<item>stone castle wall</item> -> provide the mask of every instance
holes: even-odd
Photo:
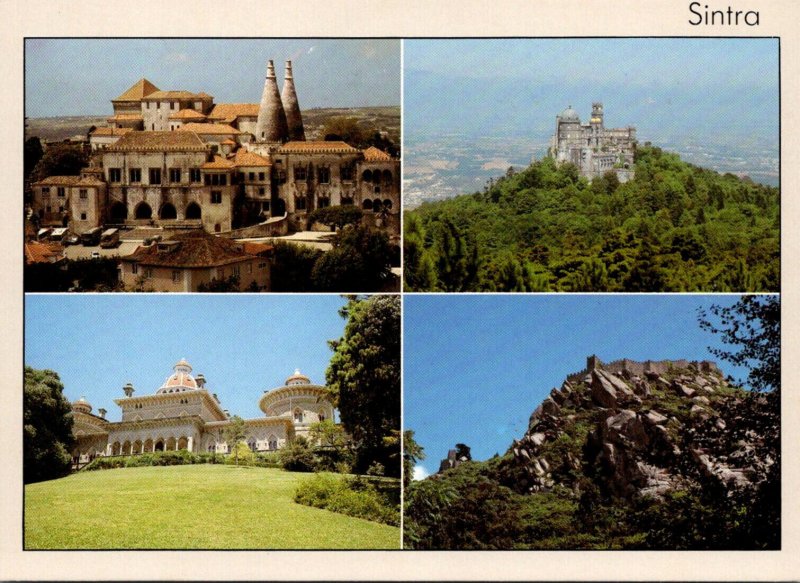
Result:
[[[595,368],[601,368],[613,374],[619,374],[624,370],[635,376],[644,376],[647,372],[662,375],[675,368],[684,369],[693,366],[703,372],[720,372],[715,362],[705,360],[701,361],[689,361],[684,359],[655,361],[649,360],[640,362],[629,359],[620,359],[607,363],[603,363],[595,355],[587,357],[587,366],[583,370],[569,374],[566,379],[570,382],[577,382],[581,380]]]

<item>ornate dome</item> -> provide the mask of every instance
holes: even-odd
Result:
[[[291,376],[286,379],[285,384],[286,386],[299,385],[310,385],[311,383],[310,378],[300,372],[300,370],[296,368],[294,372]]]
[[[178,392],[182,392],[188,390],[195,390],[199,388],[197,382],[191,374],[192,368],[185,359],[182,359],[175,364],[173,373],[169,376],[158,390],[156,394],[160,394]]]
[[[90,403],[86,400],[85,396],[81,396],[81,398],[76,401],[72,403],[72,409],[79,412],[86,413],[91,413],[92,407]]]
[[[573,109],[571,105],[566,109],[562,112],[559,117],[560,117],[561,121],[576,122],[580,122],[579,114]]]

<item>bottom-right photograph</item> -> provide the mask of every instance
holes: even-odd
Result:
[[[404,445],[405,451],[404,548],[421,550],[529,549],[776,550],[781,548],[780,364],[780,299],[778,295],[407,295],[404,299]]]

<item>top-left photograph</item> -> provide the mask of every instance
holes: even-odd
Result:
[[[25,251],[24,290],[28,292],[390,292],[400,290],[401,47],[398,39],[74,39],[30,38],[25,41],[24,223]]]

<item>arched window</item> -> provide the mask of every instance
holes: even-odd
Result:
[[[373,175],[371,170],[367,169],[362,174],[362,179],[366,182],[371,182],[373,178]]]
[[[252,439],[248,441],[248,447],[249,447],[251,451],[255,452],[256,450],[257,445],[255,440]]]
[[[392,172],[389,170],[384,170],[382,174],[382,178],[384,183],[389,184],[391,184],[392,180]]]
[[[383,206],[388,209],[391,209],[393,205],[392,201],[389,199],[385,199],[383,202]]]
[[[177,213],[176,209],[174,205],[170,203],[164,203],[159,211],[159,215],[160,219],[168,220],[172,220],[177,219]]]
[[[325,421],[326,417],[324,411],[320,411],[318,415],[319,422],[321,422]]]
[[[374,199],[372,204],[373,208],[373,211],[378,212],[382,209],[381,208],[382,204],[380,199]]]
[[[187,206],[186,211],[186,219],[201,219],[201,207],[197,203],[193,202]]]
[[[303,421],[303,412],[301,409],[297,408],[294,411],[294,418],[295,422],[302,423]]]
[[[268,439],[268,449],[271,450],[276,450],[278,449],[278,445],[277,438],[275,435],[270,435]]]
[[[143,202],[138,205],[135,210],[135,219],[150,219],[152,216],[152,209],[148,204]]]
[[[372,200],[368,199],[365,199],[362,204],[363,211],[364,210],[372,210]]]
[[[123,221],[127,219],[128,211],[127,207],[124,203],[120,202],[116,202],[111,206],[110,213],[110,218],[112,222],[118,222]]]

